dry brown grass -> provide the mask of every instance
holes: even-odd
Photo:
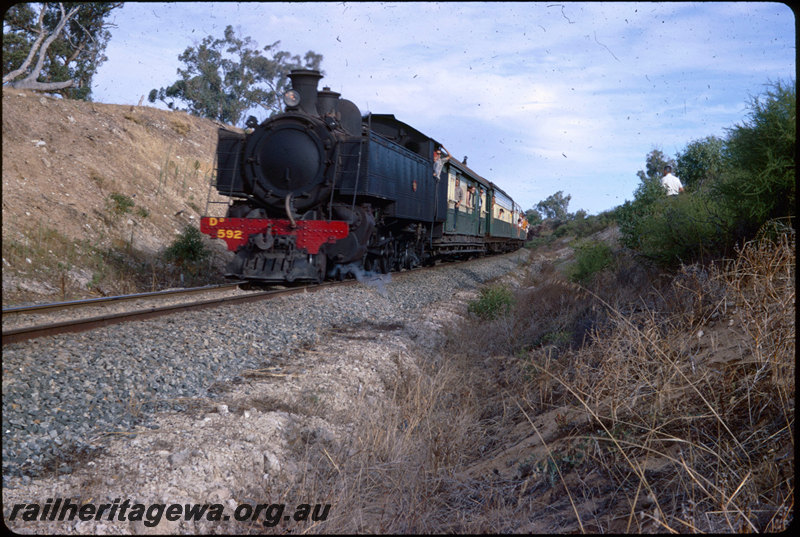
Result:
[[[687,267],[667,285],[627,260],[618,264],[616,272],[599,275],[593,290],[570,285],[549,265],[537,267],[516,291],[516,304],[506,316],[490,322],[469,318],[451,332],[442,357],[413,370],[402,370],[390,401],[378,407],[363,402],[344,441],[322,439],[297,443],[305,465],[302,478],[277,501],[305,498],[334,506],[328,519],[305,527],[308,532],[418,533],[423,532],[730,532],[783,531],[792,522],[794,483],[794,301],[795,261],[793,236],[784,236],[777,244],[762,240],[744,245],[736,259],[707,268]]]
[[[3,92],[3,259],[3,305],[83,298],[99,294],[121,294],[179,285],[179,274],[169,274],[170,267],[162,268],[162,253],[185,225],[197,225],[199,215],[204,212],[213,165],[217,124],[179,112],[159,110],[151,107],[114,105],[48,98],[28,91]],[[216,253],[212,273],[217,281],[223,264],[224,244],[207,241]],[[126,211],[110,202],[113,196],[135,203]],[[53,231],[48,236],[41,233],[43,227]],[[213,192],[211,202],[222,199]],[[225,205],[213,206],[215,210],[224,210]]]
[[[736,259],[704,271],[695,267],[685,268],[669,289],[660,294],[659,310],[648,307],[637,313],[624,315],[617,309],[609,308],[612,327],[590,345],[553,364],[542,349],[532,354],[532,365],[544,378],[543,385],[565,396],[550,403],[578,406],[587,414],[587,425],[572,435],[600,448],[590,455],[622,492],[610,514],[626,521],[623,527],[606,526],[623,531],[781,531],[789,526],[793,504],[795,288],[794,237],[785,236],[776,244],[764,240],[744,245]]]
[[[309,531],[344,533],[360,532],[379,533],[412,533],[437,531],[451,523],[447,518],[448,508],[441,493],[446,487],[453,469],[459,467],[472,450],[468,444],[474,433],[477,412],[476,399],[470,388],[476,381],[467,378],[451,363],[442,363],[438,368],[431,364],[426,371],[403,370],[390,400],[379,406],[359,400],[361,410],[354,415],[351,434],[341,443],[317,441],[299,443],[305,472],[297,486],[285,492],[286,498],[317,498],[317,502],[330,503],[337,507],[325,523],[310,527]]]

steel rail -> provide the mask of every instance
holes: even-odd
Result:
[[[85,331],[105,326],[131,321],[145,320],[161,316],[184,311],[191,311],[227,305],[241,304],[274,298],[299,293],[315,292],[334,285],[348,285],[359,283],[356,279],[286,289],[262,291],[244,295],[211,299],[189,303],[147,308],[129,312],[118,313],[88,318],[64,321],[48,324],[14,328],[2,332],[2,345],[18,342],[41,337],[65,333]]]
[[[14,306],[2,309],[2,315],[33,313],[49,310],[54,310],[95,305],[103,305],[116,302],[121,302],[143,298],[164,297],[168,297],[173,295],[190,294],[213,291],[222,291],[236,286],[245,282],[234,282],[230,283],[217,284],[199,287],[148,292],[125,295],[119,295],[108,297],[102,297],[61,302],[29,305],[25,306]]]

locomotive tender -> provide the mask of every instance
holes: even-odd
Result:
[[[357,106],[329,89],[317,90],[320,73],[313,70],[293,70],[290,75],[292,88],[284,94],[285,112],[261,123],[249,117],[247,134],[220,128],[218,133],[216,191],[229,199],[226,217],[202,217],[201,232],[224,240],[235,256],[226,269],[225,276],[255,283],[319,282],[328,277],[339,277],[362,270],[385,272],[434,263],[436,259],[464,257],[515,250],[521,246],[526,233],[517,224],[521,209],[501,189],[451,157],[444,165],[439,177],[434,176],[433,153],[441,144],[391,115],[369,113],[363,117]],[[465,201],[455,206],[456,180],[461,184]]]

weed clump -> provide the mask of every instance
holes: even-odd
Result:
[[[110,204],[110,211],[115,215],[119,216],[128,213],[133,208],[135,204],[132,198],[126,195],[118,193],[113,193],[109,196]]]
[[[484,320],[493,320],[505,315],[509,312],[514,302],[514,294],[508,287],[500,285],[482,288],[478,299],[470,302],[467,310]]]
[[[606,243],[597,241],[590,241],[580,244],[576,249],[575,256],[576,260],[574,265],[570,272],[569,277],[570,280],[577,283],[585,283],[595,274],[612,265],[614,258],[611,248]]]
[[[190,125],[185,122],[181,121],[177,119],[170,120],[169,126],[178,134],[182,136],[186,136],[190,132],[191,128]]]

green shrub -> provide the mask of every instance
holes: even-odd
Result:
[[[555,238],[560,238],[568,235],[572,235],[574,233],[569,226],[565,224],[561,224],[553,230],[552,235]]]
[[[676,169],[676,174],[680,179],[687,192],[696,190],[703,185],[709,185],[719,180],[723,170],[723,153],[725,141],[715,136],[708,137],[690,142],[683,151],[677,154]]]
[[[796,87],[794,80],[789,84],[773,83],[763,96],[752,98],[749,104],[750,112],[747,119],[729,130],[729,136],[725,147],[726,169],[720,181],[714,184],[714,192],[735,218],[734,239],[750,239],[765,222],[772,219],[794,216],[796,207]]]
[[[531,240],[525,243],[524,247],[529,249],[534,250],[540,247],[550,245],[555,241],[556,237],[551,234],[543,235],[532,238]]]
[[[633,201],[627,201],[615,211],[620,232],[620,242],[625,246],[638,251],[640,245],[640,241],[643,236],[643,227],[652,214],[656,203],[666,198],[666,194],[658,179],[652,178],[643,178],[635,192]]]
[[[173,262],[180,266],[185,266],[195,264],[207,259],[210,254],[203,241],[201,232],[195,226],[187,225],[180,234],[165,251],[165,258],[169,261]]]
[[[572,267],[569,274],[569,279],[574,282],[585,283],[594,275],[612,264],[614,260],[614,256],[610,247],[605,242],[589,241],[577,246],[575,254],[575,263]]]
[[[707,188],[693,193],[685,193],[675,196],[663,196],[647,204],[636,201],[632,203],[627,202],[618,213],[621,241],[624,245],[635,249],[638,253],[664,267],[674,267],[682,262],[687,263],[697,261],[708,255],[716,256],[724,252],[730,243],[729,230],[731,223],[731,215],[720,202],[709,195]]]
[[[552,345],[564,348],[568,347],[573,338],[573,333],[569,331],[560,330],[562,331],[549,332],[544,335],[539,342],[542,345]]]
[[[587,215],[584,210],[580,210],[575,213],[561,226],[555,230],[553,234],[557,237],[570,235],[576,238],[583,238],[600,231],[610,226],[613,222],[613,216],[609,211],[596,215]]]
[[[470,302],[468,306],[468,311],[485,320],[492,320],[507,314],[514,302],[514,294],[510,289],[502,285],[480,288],[480,297],[476,300]]]
[[[763,96],[753,98],[749,104],[750,111],[746,120],[730,129],[726,141],[711,137],[691,143],[678,159],[679,168],[686,176],[686,192],[677,196],[667,197],[661,188],[656,165],[649,164],[659,160],[655,150],[648,158],[648,175],[638,172],[642,182],[636,190],[633,201],[625,202],[616,212],[622,244],[663,266],[673,266],[731,253],[735,244],[752,239],[766,222],[775,219],[791,222],[795,214],[796,189],[795,174],[796,146],[796,90],[793,82],[786,84],[780,82],[771,84]]]

